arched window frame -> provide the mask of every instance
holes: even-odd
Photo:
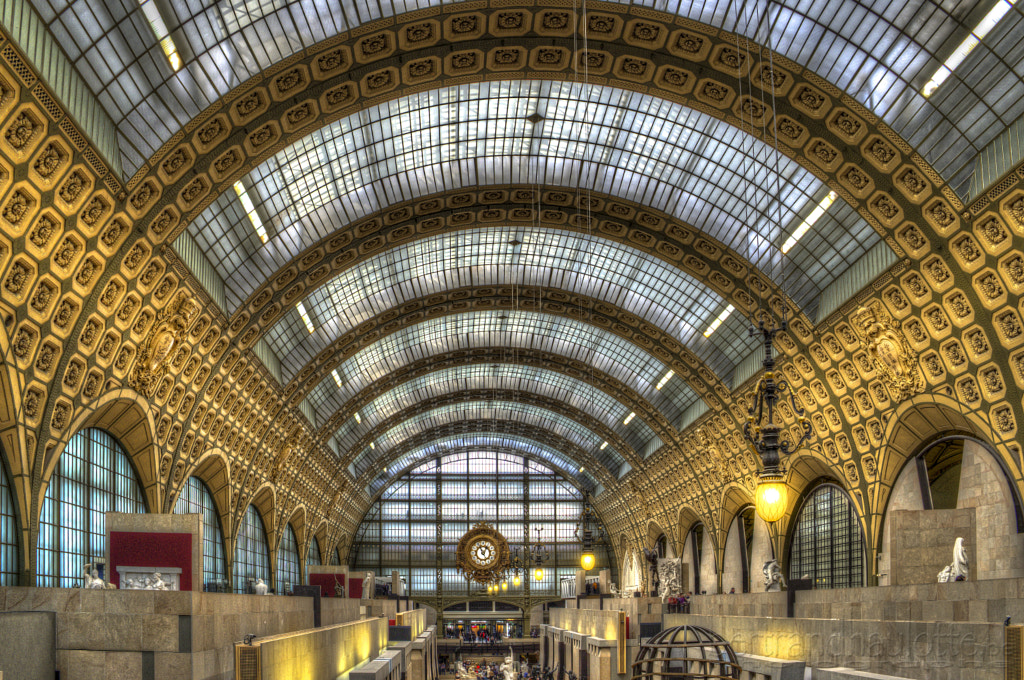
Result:
[[[250,504],[246,509],[238,528],[232,569],[235,593],[251,593],[249,579],[254,583],[256,578],[262,578],[269,588],[271,579],[270,556],[266,530],[262,518],[256,508]]]
[[[867,561],[865,555],[866,546],[863,529],[854,504],[845,490],[830,478],[811,484],[804,493],[789,530],[786,550],[789,579],[800,579],[805,573],[810,576],[814,588],[828,589],[832,588],[859,587],[864,586]],[[812,500],[823,493],[830,493],[832,498],[842,498],[849,513],[838,528],[854,527],[856,531],[843,533],[845,548],[843,558],[850,560],[846,566],[833,555],[828,561],[820,552],[827,543],[823,541],[816,541],[810,546],[804,545],[801,524]],[[830,522],[826,536],[834,538],[837,533],[835,524]],[[814,570],[809,570],[808,559],[814,559]],[[828,565],[828,572],[819,571],[819,565]]]
[[[147,513],[143,490],[130,456],[115,436],[99,428],[85,428],[70,438],[51,476],[41,508],[36,553],[37,586],[72,587],[81,585],[83,564],[106,557],[105,512]],[[105,484],[96,482],[99,474],[106,474]],[[106,466],[101,458],[106,455],[110,456],[110,465]]]
[[[0,455],[0,586],[15,586],[19,585],[20,563],[20,535],[17,508],[10,484],[5,462]]]
[[[306,559],[306,566],[320,566],[322,565],[320,544],[316,536],[312,536],[309,542]]]
[[[227,562],[221,520],[213,496],[205,482],[196,476],[190,476],[180,491],[173,510],[173,514],[201,514],[203,524],[203,570],[204,590],[215,590],[223,583],[227,583]]]
[[[295,532],[290,523],[286,523],[282,532],[277,551],[276,588],[276,594],[283,595],[290,591],[292,586],[301,585],[301,566]]]

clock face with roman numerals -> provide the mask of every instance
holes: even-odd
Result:
[[[473,541],[469,547],[469,558],[478,568],[487,568],[491,566],[497,558],[498,551],[493,541],[488,537],[480,537]]]
[[[507,539],[492,526],[486,523],[478,523],[462,537],[457,548],[456,559],[457,566],[468,579],[483,584],[496,582],[509,569],[510,557]]]

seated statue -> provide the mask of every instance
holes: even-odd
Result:
[[[262,578],[257,578],[256,582],[253,588],[255,594],[260,595],[266,595],[268,591],[268,587]]]
[[[938,574],[938,583],[944,583],[967,580],[969,572],[968,558],[963,537],[958,537],[955,542],[954,548],[953,563],[947,566]]]
[[[785,585],[785,581],[782,575],[782,570],[777,560],[773,559],[764,563],[762,571],[763,573],[765,588],[766,592],[780,592]]]

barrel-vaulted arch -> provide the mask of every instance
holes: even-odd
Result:
[[[566,418],[599,438],[594,454],[613,474],[618,474],[624,461],[635,469],[641,462],[639,453],[614,430],[584,412],[572,407],[557,399],[529,392],[495,388],[472,389],[459,389],[455,391],[438,393],[412,404],[380,421],[350,446],[339,450],[342,454],[340,463],[344,466],[352,464],[357,473],[363,466],[362,461],[373,458],[376,451],[381,450],[381,439],[398,425],[427,412],[457,404],[492,404],[497,410],[517,403]],[[478,367],[487,370],[491,367]]]
[[[976,151],[1002,130],[996,128],[1020,115],[1023,89],[1014,69],[1021,59],[1010,41],[1022,18],[1013,11],[940,90],[928,98],[921,93],[925,81],[988,7],[985,2],[967,2],[951,6],[923,3],[894,11],[886,0],[837,0],[809,5],[790,0],[766,3],[692,3],[643,1],[603,4],[582,15],[570,7],[538,9],[504,5],[493,9],[446,3],[443,16],[439,0],[423,5],[397,2],[331,4],[323,1],[244,5],[161,5],[161,22],[170,28],[182,68],[172,68],[139,5],[121,6],[114,11],[103,1],[32,0],[42,19],[59,40],[116,127],[125,168],[129,175],[181,128],[254,76],[283,62],[341,43],[351,50],[320,68],[323,72],[355,70],[349,76],[359,81],[362,65],[401,56],[406,62],[444,46],[485,49],[491,46],[480,39],[501,37],[520,44],[533,37],[570,43],[587,35],[599,50],[607,49],[605,41],[621,37],[650,49],[663,48],[668,37],[650,29],[653,22],[682,23],[701,35],[723,35],[723,42],[738,33],[763,45],[770,34],[779,62],[794,70],[805,68],[832,82],[911,142],[947,177],[960,176]],[[482,66],[464,59],[447,63],[450,69],[473,72]],[[421,67],[409,74],[428,80],[435,74]],[[500,9],[510,16],[500,23],[487,15]],[[563,66],[549,60],[531,65],[534,69]],[[590,66],[600,74],[612,67],[597,61]]]
[[[461,423],[448,423],[414,434],[403,441],[357,479],[357,485],[372,498],[393,478],[410,465],[424,459],[448,454],[451,449],[463,447],[492,448],[497,446],[519,450],[521,455],[529,454],[548,465],[555,467],[568,478],[574,479],[576,484],[595,492],[599,484],[607,489],[613,487],[615,481],[589,454],[545,428],[506,422],[485,420],[472,420]]]
[[[533,185],[513,185],[443,193],[391,205],[365,219],[338,226],[331,236],[300,252],[256,289],[234,314],[235,320],[243,320],[236,332],[243,334],[252,326],[263,334],[291,311],[296,295],[307,294],[353,268],[370,269],[366,262],[380,258],[378,244],[410,248],[416,242],[441,232],[473,231],[496,222],[512,227],[536,229],[540,227],[605,239],[663,262],[659,266],[681,269],[680,279],[694,279],[740,311],[752,312],[760,302],[777,306],[779,301],[785,299],[793,317],[810,322],[792,299],[785,296],[778,285],[736,252],[690,224],[660,211],[593,190],[581,194],[565,189],[539,190]],[[510,272],[502,276],[525,280],[522,272]],[[363,303],[372,308],[373,299]]]
[[[658,328],[695,354],[712,372],[728,381],[736,364],[756,348],[756,342],[748,337],[743,313],[728,317],[709,340],[704,334],[710,323],[727,309],[728,301],[674,265],[598,234],[575,233],[547,226],[521,225],[480,226],[459,231],[447,230],[390,248],[346,270],[306,294],[302,302],[305,317],[293,306],[263,336],[272,350],[280,357],[284,380],[290,381],[334,342],[369,319],[411,301],[463,287],[511,286],[525,289],[524,300],[533,287],[554,288],[629,310],[632,314]]]
[[[292,404],[315,392],[321,394],[337,385],[334,374],[342,363],[382,338],[428,319],[436,319],[473,310],[498,310],[525,309],[581,321],[604,329],[652,354],[671,368],[681,383],[692,388],[711,409],[721,409],[731,396],[729,390],[698,358],[660,330],[638,318],[629,311],[585,296],[573,295],[559,289],[543,288],[518,288],[503,285],[494,287],[467,287],[408,301],[399,308],[387,310],[360,325],[356,331],[348,333],[323,352],[285,388],[285,393]],[[328,437],[344,426],[351,414],[365,404],[361,402],[339,411],[319,427],[318,439]],[[382,385],[378,380],[372,386]]]
[[[623,455],[609,446],[601,449],[604,440],[600,434],[558,411],[539,405],[513,399],[503,400],[494,395],[482,395],[482,398],[472,401],[452,400],[445,403],[428,404],[400,420],[373,441],[374,446],[357,452],[351,466],[358,477],[378,459],[388,455],[388,451],[406,438],[418,432],[448,423],[491,420],[495,422],[522,423],[546,429],[572,443],[580,450],[592,452],[592,456],[616,479],[625,460]]]
[[[341,363],[332,371],[338,375],[340,386],[333,380],[322,380],[307,396],[307,401],[324,422],[333,422],[333,416],[340,413],[345,418],[353,416],[345,404],[367,387],[410,362],[442,352],[457,351],[469,352],[481,348],[503,348],[506,360],[515,363],[518,353],[527,350],[566,357],[603,372],[637,392],[657,408],[669,422],[675,422],[699,397],[682,381],[669,381],[660,390],[655,387],[668,371],[667,364],[643,348],[583,319],[577,319],[539,312],[515,310],[474,310],[424,320],[401,328],[369,345]]]
[[[846,205],[835,205],[790,252],[783,272],[780,251],[790,232],[828,193],[828,187],[815,175],[725,120],[652,95],[606,86],[544,80],[511,80],[473,83],[422,92],[373,105],[315,131],[266,161],[240,180],[251,206],[230,191],[189,225],[189,233],[224,280],[226,311],[232,315],[256,288],[292,260],[293,254],[333,235],[339,225],[358,220],[401,201],[469,187],[527,183],[570,190],[579,185],[651,207],[690,222],[778,280],[785,278],[787,289],[800,307],[813,310],[822,291],[880,239],[866,221]],[[716,316],[706,312],[700,333]]]
[[[622,422],[630,411],[629,407],[594,387],[579,380],[544,369],[507,363],[502,364],[462,366],[437,371],[406,382],[377,397],[359,411],[361,420],[347,419],[331,440],[336,451],[342,454],[342,463],[347,466],[349,452],[361,450],[375,437],[379,435],[383,424],[396,418],[400,412],[424,402],[434,402],[452,395],[492,393],[510,395],[521,395],[521,399],[532,399],[536,403],[550,403],[563,405],[588,422],[590,428],[607,434],[620,443],[615,448],[623,453],[641,451],[656,435],[642,420],[633,428],[623,427]]]
[[[581,362],[561,356],[530,350],[522,350],[515,355],[516,366],[539,369],[574,379],[587,387],[591,387],[628,406],[637,416],[630,422],[641,421],[664,443],[676,445],[682,451],[682,441],[677,431],[652,404],[618,380]],[[443,352],[422,358],[394,371],[385,379],[373,384],[346,404],[345,413],[350,414],[358,410],[361,404],[367,404],[375,398],[393,388],[435,372],[456,369],[462,367],[492,366],[511,360],[508,352],[502,347],[478,348],[470,352],[460,351]],[[684,459],[682,466],[683,477],[693,478],[693,467]],[[334,427],[341,420],[339,416],[323,429]],[[700,480],[695,479],[695,483],[700,484]]]

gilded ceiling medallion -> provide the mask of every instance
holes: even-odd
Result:
[[[510,554],[507,539],[492,526],[484,521],[474,525],[459,541],[456,556],[456,564],[459,569],[469,580],[482,584],[494,583],[500,579],[510,566]]]

